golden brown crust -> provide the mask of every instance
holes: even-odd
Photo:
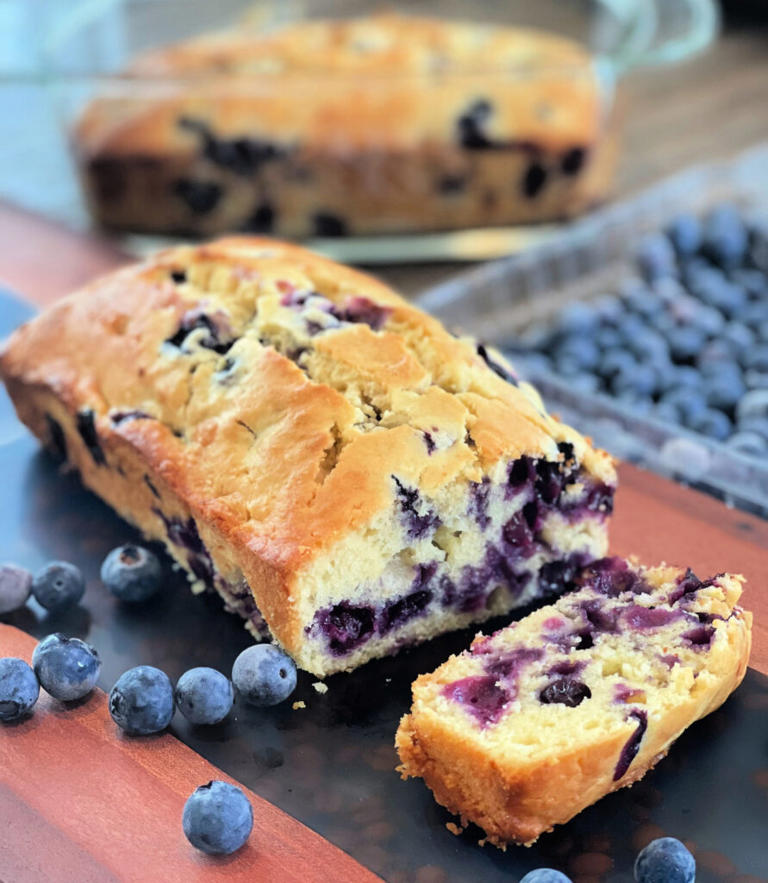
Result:
[[[608,486],[616,482],[610,457],[591,448],[578,434],[544,414],[534,393],[501,380],[467,340],[459,340],[376,280],[292,245],[264,239],[234,237],[195,248],[179,247],[104,278],[52,307],[13,334],[0,360],[0,370],[22,420],[44,441],[51,440],[47,413],[64,428],[69,456],[87,485],[151,537],[166,538],[168,517],[193,518],[217,568],[229,581],[246,579],[275,635],[294,652],[303,639],[297,612],[297,582],[310,564],[392,508],[392,473],[432,496],[452,482],[478,481],[500,461],[526,454],[558,459],[557,442],[569,441],[587,473]],[[98,462],[77,430],[77,419],[89,411],[106,465]],[[331,310],[343,316],[349,305],[373,312],[372,322],[334,320]],[[315,315],[289,303],[294,290],[319,299]],[[434,457],[425,445],[425,433],[435,430],[448,442]],[[311,317],[336,324],[321,335],[311,331]],[[191,326],[189,344],[178,329]]]
[[[670,708],[648,707],[648,727],[642,738],[639,751],[625,775],[615,782],[616,761],[637,723],[629,719],[624,729],[604,736],[596,729],[591,743],[543,758],[533,755],[527,759],[496,749],[491,752],[454,720],[449,721],[430,706],[428,696],[434,696],[435,680],[451,661],[430,675],[422,675],[414,684],[414,705],[411,713],[403,717],[395,740],[403,777],[422,777],[439,803],[461,817],[463,825],[473,821],[485,830],[489,841],[501,847],[510,842],[529,845],[555,825],[562,824],[606,794],[635,783],[664,756],[683,730],[720,706],[744,679],[751,645],[751,614],[734,606],[733,617],[721,625],[704,676]],[[718,578],[732,604],[740,592],[741,578],[724,575]]]
[[[434,229],[548,219],[574,214],[606,195],[613,171],[615,147],[601,88],[588,52],[568,39],[542,32],[385,14],[367,19],[294,23],[271,35],[240,33],[221,34],[153,52],[137,60],[127,73],[132,88],[95,99],[78,121],[73,137],[93,206],[105,223],[159,230],[192,229],[208,234],[265,223],[284,235],[323,234],[313,226],[313,215],[329,213],[353,233],[386,229]],[[462,119],[479,109],[482,136],[462,145]],[[209,198],[188,192],[188,182],[205,186]],[[141,201],[153,195],[151,214]]]

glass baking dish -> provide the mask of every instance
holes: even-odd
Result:
[[[689,211],[698,215],[727,200],[746,211],[768,217],[768,145],[760,145],[730,161],[692,168],[657,184],[632,199],[608,206],[578,221],[554,241],[461,274],[422,293],[416,303],[444,321],[448,327],[460,329],[504,350],[515,344],[533,326],[549,323],[565,304],[579,300],[590,301],[617,290],[621,281],[637,275],[632,254],[642,234],[664,228],[674,215]],[[727,503],[768,517],[768,465],[763,458],[745,455],[695,432],[651,416],[644,416],[607,394],[577,391],[558,375],[531,364],[527,376],[541,392],[548,408],[618,457],[712,493]]]
[[[309,239],[312,246],[341,260],[379,262],[440,258],[477,259],[515,250],[559,230],[560,223],[504,227],[517,199],[526,218],[526,199],[491,192],[506,167],[527,197],[527,188],[538,189],[545,171],[548,184],[535,200],[552,200],[552,207],[533,212],[540,221],[581,212],[607,196],[612,178],[619,124],[616,83],[630,67],[674,60],[707,45],[717,30],[714,0],[605,0],[565,4],[556,0],[493,2],[452,0],[384,3],[333,1],[251,3],[244,0],[85,0],[65,5],[43,1],[34,17],[27,3],[27,26],[40,35],[40,62],[70,145],[79,142],[74,154],[93,209],[113,230],[141,226],[142,238],[127,240],[131,251],[143,251],[166,241],[167,230],[204,235],[242,228]],[[531,89],[554,94],[584,74],[572,57],[531,68],[524,63],[483,62],[481,67],[453,66],[449,56],[446,69],[355,73],[354,81],[310,67],[295,75],[277,77],[257,66],[246,75],[180,73],[144,63],[142,71],[127,68],[148,51],[235,26],[240,34],[270,32],[296,20],[367,16],[382,11],[535,28],[574,39],[586,49],[587,69],[596,97],[583,114],[589,119],[587,166],[572,173],[565,168],[583,158],[559,122],[541,119],[533,127],[541,141],[522,138],[476,150],[471,162],[492,158],[500,172],[493,172],[480,200],[480,182],[471,184],[472,211],[461,210],[460,175],[444,173],[444,158],[428,152],[406,173],[401,144],[382,146],[397,128],[397,106],[388,109],[393,88],[423,110],[417,119],[459,95],[518,95],[526,108]],[[236,123],[223,143],[212,145],[211,135],[192,114],[178,117],[188,143],[199,138],[199,156],[218,164],[225,154],[230,165],[223,177],[208,163],[213,181],[177,174],[171,182],[158,176],[152,133],[117,151],[133,152],[128,196],[112,155],[93,147],[115,129],[131,128],[124,121],[140,113],[150,129],[182,92],[191,99],[183,105],[235,114],[245,102],[266,116],[275,113],[304,114],[320,96],[343,118],[368,112],[371,127],[363,133],[363,147],[343,139],[333,145],[333,162],[320,161],[310,170],[315,180],[301,179],[301,163],[279,173],[267,162],[283,149],[279,142],[265,144]],[[332,206],[328,211],[311,208],[311,225],[278,227],[315,186]],[[194,219],[192,232],[174,215],[163,217],[172,183],[191,211],[208,216]],[[251,188],[268,194],[246,217],[239,209]],[[339,206],[360,200],[358,224],[347,224]],[[82,114],[96,102],[107,129]],[[255,152],[259,165],[249,178],[241,169],[243,156],[252,164]],[[366,235],[367,226],[390,225],[386,235]],[[409,199],[393,210],[389,199],[402,191]],[[590,181],[578,190],[573,183],[588,169]],[[432,200],[440,211],[420,212],[420,204]],[[433,164],[440,163],[435,181],[424,182]],[[481,101],[471,106],[481,117],[490,113]],[[458,128],[476,123],[447,115]],[[283,202],[273,197],[275,187],[289,194]],[[471,216],[470,228],[452,229]],[[153,224],[163,236],[145,235]]]

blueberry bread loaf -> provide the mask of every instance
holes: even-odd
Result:
[[[592,563],[576,579],[579,589],[489,637],[478,636],[470,649],[414,683],[412,713],[403,718],[396,738],[404,776],[421,776],[442,805],[481,826],[498,846],[511,841],[528,844],[609,792],[636,782],[667,752],[673,741],[692,723],[720,706],[743,679],[751,646],[751,614],[738,607],[743,578],[724,574],[702,582],[692,572],[665,566],[647,569],[614,557]]]
[[[579,566],[604,554],[616,475],[611,459],[546,413],[534,390],[517,380],[500,356],[452,334],[374,279],[290,245],[253,238],[232,238],[197,247],[178,247],[107,277],[49,309],[13,335],[0,361],[0,369],[20,417],[41,440],[67,457],[87,485],[148,537],[162,540],[199,589],[213,587],[259,636],[268,628],[299,665],[319,676],[357,666],[369,659],[567,588]]]
[[[551,220],[575,213],[604,197],[611,183],[615,149],[599,83],[587,52],[567,38],[528,30],[385,14],[363,19],[297,22],[265,35],[241,31],[207,36],[141,56],[126,73],[131,89],[98,96],[84,111],[74,130],[74,143],[93,214],[105,226],[142,231],[209,234],[230,231],[271,232],[293,237],[443,229]]]

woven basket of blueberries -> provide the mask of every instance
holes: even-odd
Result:
[[[632,201],[612,206],[575,225],[560,241],[476,270],[424,294],[420,302],[450,325],[461,327],[504,350],[520,376],[534,382],[551,409],[617,456],[695,486],[749,511],[768,516],[768,189],[768,146],[762,146],[727,164],[692,169],[659,184]]]

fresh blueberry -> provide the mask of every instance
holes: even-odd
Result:
[[[699,388],[702,382],[700,373],[693,366],[675,366],[671,373],[671,382],[669,388],[675,387],[692,388]]]
[[[690,325],[683,325],[672,330],[667,337],[672,355],[676,362],[691,362],[703,347],[705,342],[705,337],[700,330]]]
[[[160,732],[170,723],[174,708],[174,695],[171,681],[165,673],[153,666],[141,665],[128,670],[118,680],[110,692],[109,701],[110,714],[117,725],[130,735],[145,735]]]
[[[101,670],[101,661],[97,651],[92,646],[77,638],[72,638],[56,633],[46,637],[35,648],[32,659],[33,668],[41,686],[53,697],[62,701],[73,701],[83,698],[91,692],[95,685]]]
[[[698,302],[698,306],[695,313],[691,319],[691,323],[706,335],[711,337],[719,334],[725,326],[726,321],[722,313],[714,307],[708,306]]]
[[[610,326],[602,326],[594,333],[594,341],[598,348],[603,352],[622,346],[623,339],[618,329]]]
[[[768,296],[768,292],[763,300],[747,304],[741,312],[740,317],[741,321],[753,328],[757,332],[758,336],[763,336],[768,327]]]
[[[732,345],[724,341],[715,339],[707,343],[698,354],[695,361],[696,366],[701,373],[706,374],[711,372],[721,374],[725,370],[739,372],[739,367],[734,356]],[[729,368],[726,363],[732,363]]]
[[[740,263],[746,254],[748,243],[748,234],[743,221],[736,207],[728,204],[719,206],[709,213],[704,220],[703,229],[703,249],[707,256],[720,265],[726,267],[734,267]]]
[[[31,592],[33,578],[31,572],[12,564],[2,564],[0,568],[0,615],[12,612],[24,606]]]
[[[599,318],[595,310],[589,305],[579,302],[575,302],[567,305],[561,312],[558,324],[559,329],[563,334],[580,333],[594,329],[598,323]]]
[[[743,354],[742,359],[745,368],[764,372],[768,372],[768,344],[761,343]]]
[[[606,378],[611,378],[619,374],[629,374],[634,370],[637,365],[637,361],[631,354],[622,348],[608,350],[603,355],[598,368],[600,375]]]
[[[705,302],[725,315],[734,318],[741,314],[748,302],[746,292],[738,286],[724,279],[716,284],[705,287],[700,295]]]
[[[713,408],[730,411],[734,408],[746,391],[745,383],[739,378],[725,375],[720,377],[716,375],[709,379],[704,388],[708,405]]]
[[[768,418],[768,389],[756,389],[749,392],[739,401],[737,408],[737,418],[740,425],[746,420],[752,418]]]
[[[620,284],[620,292],[622,301],[626,310],[647,319],[651,318],[659,309],[658,300],[654,292],[650,290],[644,282],[638,278],[631,277]]]
[[[660,401],[654,407],[653,412],[653,416],[660,420],[677,425],[682,422],[682,416],[680,410],[673,404],[668,402]]]
[[[736,353],[744,352],[752,348],[755,343],[755,333],[744,323],[735,321],[731,321],[724,326],[720,333],[720,338],[726,342],[732,344]]]
[[[291,658],[274,645],[261,644],[249,647],[236,658],[232,671],[232,680],[236,688],[246,702],[256,706],[269,706],[277,704],[286,699],[295,689],[297,676],[295,664]]]
[[[607,294],[591,302],[598,318],[603,324],[614,325],[620,321],[624,315],[624,307],[620,299],[614,295]]]
[[[175,703],[179,710],[194,725],[211,725],[220,723],[230,712],[234,699],[233,685],[227,677],[213,668],[197,667],[187,671],[179,678],[175,690]]]
[[[749,298],[759,302],[764,302],[768,294],[768,279],[765,273],[758,269],[754,269],[742,267],[732,270],[729,274],[729,278],[732,282],[745,290]]]
[[[50,611],[55,612],[79,602],[85,591],[85,582],[81,571],[73,564],[62,561],[57,561],[48,564],[35,574],[32,584],[32,594],[41,606]]]
[[[763,457],[768,453],[768,440],[765,436],[753,431],[740,431],[733,434],[727,441],[727,447],[747,455]]]
[[[695,254],[701,246],[702,234],[701,223],[695,215],[689,214],[680,214],[672,219],[667,228],[667,235],[679,255],[686,256]]]
[[[663,837],[650,842],[639,854],[634,865],[634,875],[636,883],[694,883],[696,866],[694,858],[681,841],[671,837]]]
[[[590,394],[596,392],[600,386],[598,378],[594,374],[584,373],[572,374],[568,379],[569,385],[575,390],[583,393]]]
[[[750,369],[744,372],[744,382],[748,390],[763,389],[768,389],[768,372],[759,371],[754,369]]]
[[[228,855],[241,848],[247,840],[253,827],[253,813],[251,805],[243,791],[239,788],[226,782],[215,780],[197,788],[187,800],[183,811],[182,822],[184,833],[192,845],[205,853],[215,855]]]
[[[0,721],[9,722],[19,720],[31,712],[39,696],[39,684],[36,676],[28,664],[19,658],[8,657],[0,659]]]
[[[531,871],[522,877],[519,883],[572,883],[571,878],[560,872],[552,869],[544,868]]]
[[[646,279],[651,280],[667,276],[674,276],[676,272],[676,261],[675,252],[669,239],[662,233],[647,234],[640,242],[635,255],[637,264],[641,272]]]
[[[587,336],[573,336],[567,338],[558,348],[556,355],[556,360],[559,364],[562,360],[569,362],[584,370],[590,370],[595,368],[600,358],[600,354],[597,345]]]
[[[658,374],[650,364],[638,364],[629,370],[623,370],[614,375],[612,382],[613,393],[618,396],[627,395],[639,398],[650,397],[656,392],[659,384]]]
[[[668,344],[663,335],[653,329],[645,328],[630,341],[630,348],[640,360],[645,360],[653,362],[655,364],[662,364],[669,361],[670,356],[670,352]]]
[[[768,441],[768,417],[758,415],[752,416],[748,416],[738,418],[737,426],[739,432],[745,432],[756,433]]]
[[[722,411],[712,409],[708,409],[687,422],[690,428],[717,441],[723,441],[729,437],[732,431],[732,423]]]
[[[661,396],[659,404],[676,408],[680,419],[687,425],[696,420],[707,410],[706,400],[701,392],[695,388],[685,387],[674,387],[666,392]]]
[[[154,595],[160,587],[162,578],[162,568],[158,559],[152,552],[142,547],[131,544],[127,544],[112,550],[107,556],[102,564],[100,574],[103,582],[112,594],[121,600],[132,603],[139,603],[145,601]]]

